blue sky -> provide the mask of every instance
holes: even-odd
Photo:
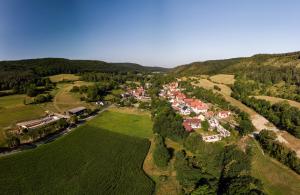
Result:
[[[219,59],[243,56],[248,56],[258,53],[276,53],[300,50],[300,1],[294,0],[164,0],[73,0],[0,0],[0,60],[48,57],[62,57],[74,59],[96,59],[114,62],[133,62],[151,66],[163,66],[170,67],[181,64],[212,59]]]

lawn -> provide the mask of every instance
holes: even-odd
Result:
[[[286,194],[292,195],[296,195],[300,194],[300,175],[296,174],[296,173],[269,156],[267,154],[263,155],[262,151],[259,145],[256,141],[252,140],[251,143],[253,147],[252,174],[253,176],[258,178],[262,181],[267,194],[277,195]]]
[[[71,133],[53,142],[39,147],[39,148],[9,156],[0,158],[0,184],[1,194],[152,194],[154,187],[153,181],[146,176],[142,169],[142,165],[145,157],[148,151],[150,142],[138,133],[139,137],[129,136],[124,134],[129,134],[134,135],[134,131],[139,129],[134,125],[150,124],[149,129],[143,128],[144,135],[148,135],[146,131],[151,132],[151,121],[143,115],[134,115],[122,113],[118,116],[124,119],[114,122],[119,124],[119,128],[113,127],[101,122],[111,120],[116,116],[114,112],[109,112],[104,113],[75,130]]]
[[[150,138],[152,134],[152,123],[149,114],[141,112],[140,113],[134,109],[124,110],[126,109],[112,109],[102,113],[102,117],[99,118],[90,122],[89,125],[97,127],[100,127],[104,129],[108,129],[115,132],[125,134],[130,136],[134,136],[142,138]]]

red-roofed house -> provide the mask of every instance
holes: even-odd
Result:
[[[190,106],[191,104],[194,100],[193,98],[188,98],[184,99],[184,102],[188,105]]]
[[[205,116],[208,118],[210,118],[214,116],[214,112],[210,111],[209,110],[206,114],[205,112]]]
[[[194,129],[201,128],[201,123],[200,119],[194,118],[189,118],[191,119],[187,119],[183,121],[187,123],[191,125],[190,126]]]
[[[218,113],[218,117],[221,118],[226,118],[230,116],[231,112],[229,111],[221,111]]]
[[[189,123],[185,122],[183,122],[183,125],[186,131],[191,132],[193,129]]]
[[[195,129],[200,128],[201,128],[201,123],[200,119],[195,118],[192,118],[184,120],[183,125],[186,131],[190,132]]]
[[[208,105],[204,103],[199,100],[193,100],[195,101],[191,102],[190,106],[192,109],[196,114],[203,113],[207,112],[208,108]]]
[[[180,93],[177,93],[176,98],[177,101],[183,101],[186,97],[186,95],[182,93],[178,92]]]

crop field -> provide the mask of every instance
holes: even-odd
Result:
[[[273,104],[276,103],[284,101],[287,101],[290,105],[299,109],[300,109],[300,103],[295,101],[284,99],[276,97],[266,96],[253,96],[258,99],[263,99],[268,101]]]
[[[79,80],[80,77],[76,75],[72,74],[57,74],[59,75],[54,75],[49,77],[52,82],[68,81],[74,81]]]
[[[290,169],[274,159],[265,154],[262,153],[262,150],[259,145],[256,141],[251,140],[251,144],[253,149],[252,172],[252,176],[256,177],[262,181],[267,194],[277,195],[286,194],[292,195],[296,195],[300,194],[300,176]]]
[[[213,82],[223,84],[230,85],[234,84],[235,81],[234,76],[235,75],[223,74],[218,74],[216,75],[210,77],[210,78]]]
[[[101,125],[101,121],[108,121],[114,119],[110,115],[115,113],[109,111],[97,117],[78,128],[69,134],[51,143],[39,147],[35,149],[0,158],[0,184],[1,194],[152,194],[154,189],[154,182],[143,173],[142,165],[149,148],[150,143],[148,139],[126,135],[131,127],[132,131],[139,130],[131,123],[138,124],[143,124],[145,120],[149,120],[147,123],[151,124],[149,118],[134,116],[135,120],[126,120],[131,114],[122,113],[117,116],[124,119],[118,121],[119,128],[115,127],[111,128],[105,123]],[[150,124],[148,129],[142,130],[151,132]]]

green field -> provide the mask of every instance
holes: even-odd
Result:
[[[153,181],[146,176],[142,169],[142,165],[150,144],[149,140],[141,137],[147,137],[151,131],[151,122],[149,117],[144,117],[147,115],[134,115],[127,113],[119,113],[115,110],[104,113],[75,130],[71,133],[53,142],[39,147],[39,148],[9,156],[0,158],[0,186],[1,194],[152,194],[154,187]],[[137,134],[140,137],[129,136],[124,134],[134,135],[136,130],[135,125],[140,126],[144,124],[150,124]],[[113,120],[117,115],[119,119],[117,122],[119,127],[110,126],[104,122]],[[128,118],[133,120],[125,120]]]
[[[37,105],[25,105],[24,106],[23,101],[26,96],[24,95],[10,95],[12,96],[8,96],[0,97],[0,146],[4,146],[5,144],[5,134],[4,132],[14,126],[15,123],[26,120],[35,119],[40,117],[46,114],[44,109]]]
[[[252,175],[259,179],[263,182],[264,188],[268,194],[277,195],[287,194],[292,195],[296,195],[300,194],[300,176],[290,169],[274,159],[270,157],[266,154],[264,155],[258,143],[252,140],[251,142],[253,150],[252,174]]]
[[[139,137],[142,138],[150,138],[152,134],[152,123],[149,115],[147,114],[141,114],[129,113],[119,112],[118,109],[114,109],[107,111],[102,114],[103,117],[101,117],[96,120],[92,121],[88,124],[94,127],[100,127],[104,129],[108,129],[118,133],[126,134],[126,135]]]

